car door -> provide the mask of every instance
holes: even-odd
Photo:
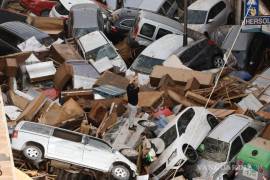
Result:
[[[67,161],[72,163],[81,164],[82,159],[83,155],[84,146],[82,143],[82,135],[68,131],[60,129],[55,129],[52,135],[49,139],[48,150],[48,156],[49,158]]]
[[[109,171],[110,168],[112,164],[115,160],[115,156],[117,156],[112,152],[112,148],[110,146],[103,142],[99,140],[92,137],[86,136],[84,138],[84,150],[82,163],[86,166],[90,168],[105,172]]]
[[[223,25],[227,23],[226,8],[226,4],[222,1],[220,1],[220,2],[213,6],[210,10],[208,14],[207,22],[206,26],[207,32],[210,32],[216,29],[218,26]]]

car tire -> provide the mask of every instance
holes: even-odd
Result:
[[[112,169],[111,173],[112,177],[116,180],[129,180],[131,176],[131,174],[129,170],[126,166],[122,165],[118,164],[120,165],[115,165]]]
[[[183,147],[183,151],[188,160],[188,161],[190,164],[194,164],[198,161],[198,157],[199,157],[197,152],[192,146],[188,145]]]
[[[23,155],[28,159],[36,162],[40,162],[41,161],[43,156],[43,152],[41,147],[37,145],[26,145],[24,149],[23,150]]]
[[[144,127],[145,128],[149,129],[153,129],[156,128],[157,125],[152,121],[146,120],[141,120],[137,122],[139,123],[138,124]]]
[[[50,10],[43,10],[40,15],[43,17],[48,17],[50,12]]]
[[[212,60],[212,64],[214,68],[220,68],[224,66],[225,62],[222,56],[218,55],[216,56],[214,56]]]
[[[122,154],[130,160],[130,161],[135,162],[136,162],[139,154],[138,151],[135,150],[130,148],[125,148],[120,150],[121,154]]]

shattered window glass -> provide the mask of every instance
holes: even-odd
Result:
[[[175,140],[177,137],[177,133],[176,126],[172,126],[170,129],[160,136],[160,137],[163,141],[165,144],[165,148],[166,148],[172,144]]]
[[[207,137],[202,144],[204,146],[204,150],[203,151],[200,155],[202,156],[202,158],[212,161],[220,163],[221,162],[225,162],[227,158],[227,156],[229,149],[229,143],[224,142],[219,140],[208,137]]]
[[[138,58],[136,58],[132,65],[131,69],[132,69],[139,72],[146,74],[150,74],[152,71],[154,66],[156,65],[160,65],[165,61],[163,60],[154,58],[142,55],[139,55]]]
[[[154,34],[155,30],[155,26],[145,23],[142,27],[140,33],[140,34],[150,38],[152,38]]]
[[[106,44],[106,45],[99,47],[93,50],[86,53],[86,58],[89,59],[93,59],[95,61],[102,59],[102,58],[107,57],[111,60],[112,60],[118,56],[115,51],[111,46],[110,44]]]

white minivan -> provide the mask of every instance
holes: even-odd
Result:
[[[94,137],[71,131],[42,124],[25,121],[22,121],[18,123],[13,132],[12,139],[12,149],[23,152],[23,154],[26,158],[35,162],[41,162],[44,158],[56,160],[73,164],[82,167],[88,168],[106,173],[110,172],[115,179],[122,180],[128,180],[136,176],[136,165],[131,162],[119,152],[115,150],[108,144],[102,140]]]

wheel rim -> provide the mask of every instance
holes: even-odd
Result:
[[[214,66],[218,68],[223,66],[224,64],[224,60],[220,57],[216,57],[214,61]]]
[[[142,125],[146,127],[154,127],[155,125],[155,123],[149,121],[146,121],[142,122]]]
[[[125,178],[127,175],[127,173],[125,169],[120,167],[116,167],[118,168],[115,168],[114,173],[117,177]]]
[[[39,152],[36,148],[30,147],[32,148],[28,148],[26,151],[26,155],[31,158],[35,159],[39,157]]]

